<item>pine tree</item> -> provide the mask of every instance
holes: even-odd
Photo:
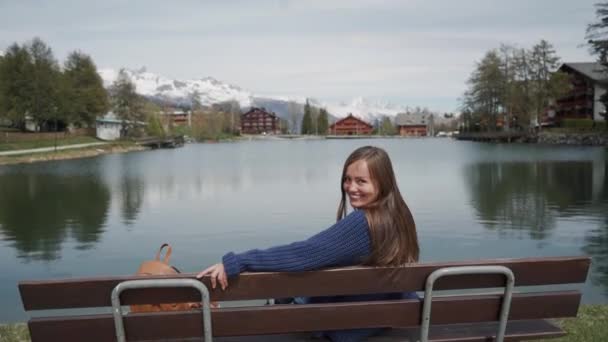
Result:
[[[567,89],[567,75],[556,71],[559,66],[559,59],[552,45],[544,40],[542,40],[532,48],[530,61],[533,79],[533,91],[532,95],[533,101],[533,112],[538,123],[540,123],[540,118],[544,110],[548,108],[550,101],[561,97]]]
[[[317,120],[318,134],[322,135],[326,135],[328,131],[329,126],[328,119],[328,113],[326,109],[321,107]]]
[[[121,69],[117,78],[112,85],[110,89],[110,97],[111,107],[116,115],[122,122],[123,135],[130,136],[137,136],[140,132],[139,125],[145,118],[145,114],[143,110],[143,102],[139,95],[135,91],[135,86],[131,81],[124,69]]]
[[[67,113],[70,122],[80,126],[89,126],[93,125],[97,116],[103,115],[110,109],[108,95],[103,85],[103,82],[97,71],[96,67],[90,56],[76,51],[70,54],[65,62],[64,75],[66,97],[69,101],[65,106]]]
[[[304,115],[302,120],[301,133],[302,134],[312,134],[313,132],[312,111],[311,107],[309,103],[308,98],[304,107]]]
[[[597,22],[588,25],[586,32],[586,37],[593,53],[597,56],[597,61],[608,71],[608,1],[595,4],[596,12]],[[600,97],[600,101],[604,106],[605,110],[601,114],[604,118],[606,123],[605,126],[608,131],[608,88]]]
[[[393,123],[389,117],[387,116],[383,116],[379,126],[379,131],[380,131],[382,135],[395,135],[396,133],[396,129]]]

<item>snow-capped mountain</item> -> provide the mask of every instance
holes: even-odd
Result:
[[[242,108],[251,106],[251,100],[252,94],[236,86],[219,81],[211,77],[191,80],[174,80],[149,72],[144,68],[137,70],[132,70],[124,69],[127,75],[135,85],[137,93],[149,97],[169,100],[175,103],[179,103],[190,104],[192,94],[199,93],[201,104],[208,105],[225,101],[232,100],[238,101]],[[103,80],[105,87],[109,87],[117,78],[119,72],[113,69],[102,69],[98,71]]]
[[[377,119],[383,116],[394,117],[399,113],[406,112],[407,108],[404,106],[397,105],[386,102],[372,101],[368,100],[363,97],[358,97],[347,103],[343,103],[333,104],[329,103],[321,104],[323,106],[331,113],[337,117],[344,117],[351,113],[359,118],[372,123]]]
[[[257,96],[250,91],[244,90],[237,86],[219,81],[211,77],[189,80],[174,80],[149,72],[144,68],[137,70],[124,70],[135,86],[138,93],[145,96],[178,104],[191,105],[191,95],[197,92],[203,105],[209,105],[230,100],[237,100],[242,108],[254,106],[264,107],[276,113],[284,119],[289,119],[288,106],[289,101],[298,103],[297,110],[299,115],[303,115],[303,105],[306,101],[306,97]],[[349,102],[335,103],[309,99],[310,104],[316,107],[324,107],[335,118],[342,118],[351,113],[356,116],[371,123],[383,116],[395,117],[399,113],[408,111],[406,107],[385,102],[373,101],[368,100],[363,97],[358,97]],[[119,72],[113,69],[100,69],[99,73],[103,80],[105,87],[109,87],[117,78]]]

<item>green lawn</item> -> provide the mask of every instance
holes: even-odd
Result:
[[[586,305],[581,307],[577,318],[560,320],[559,323],[569,334],[565,337],[557,339],[539,340],[534,341],[559,342],[604,342],[608,341],[608,305]],[[16,342],[29,341],[29,333],[25,324],[8,325],[0,326],[0,341],[5,342]]]
[[[608,341],[608,305],[585,305],[580,308],[577,318],[560,320],[559,323],[562,328],[569,334],[563,338],[542,340],[539,341],[566,342],[601,342]]]
[[[29,141],[9,143],[0,142],[0,151],[5,151],[27,149],[39,148],[46,147],[54,147],[55,143],[59,146],[76,144],[89,143],[99,142],[99,140],[93,137],[83,136],[78,136],[74,137],[65,137],[67,138],[59,137],[56,141],[53,139],[47,140]]]

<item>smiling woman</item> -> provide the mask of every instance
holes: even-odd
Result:
[[[215,264],[199,273],[197,277],[210,276],[213,289],[219,284],[222,289],[227,288],[229,279],[237,276],[242,272],[290,271],[291,272],[315,270],[330,267],[340,267],[358,265],[383,266],[397,266],[418,261],[419,251],[417,235],[413,218],[399,191],[389,156],[382,148],[366,146],[357,149],[348,157],[344,165],[341,180],[342,197],[338,208],[337,221],[334,225],[306,240],[262,250],[256,249],[240,253],[231,252],[224,255],[221,263]],[[390,293],[384,294],[310,298],[295,298],[294,303],[344,302],[406,298],[417,298],[415,293]],[[344,331],[332,331],[322,333],[333,341],[357,341],[383,331],[380,329],[359,329]],[[347,214],[346,196],[353,210]]]

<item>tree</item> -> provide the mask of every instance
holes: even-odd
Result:
[[[301,134],[312,134],[313,132],[312,110],[308,100],[307,98],[304,108],[304,115],[302,119]]]
[[[479,113],[481,117],[481,125],[491,130],[496,130],[496,125],[497,117],[501,109],[502,89],[505,82],[504,75],[501,70],[501,61],[496,50],[490,50],[479,63],[477,63],[476,68],[468,80],[469,89],[465,94],[465,104],[473,112]]]
[[[543,39],[530,50],[519,49],[503,44],[498,51],[491,49],[477,65],[468,81],[468,87],[462,100],[462,110],[467,113],[465,125],[468,129],[475,128],[490,130],[496,129],[499,116],[504,118],[503,127],[508,128],[512,125],[527,127],[532,123],[537,124],[544,111],[548,108],[552,101],[563,96],[568,88],[568,75],[557,71],[559,60],[551,44]]]
[[[241,109],[240,105],[238,101],[234,99],[226,101],[215,103],[211,106],[213,110],[222,114],[223,118],[223,126],[222,131],[225,133],[234,134],[238,130],[235,128],[240,126],[240,121]]]
[[[598,63],[608,70],[608,1],[595,4],[597,21],[588,25],[586,32],[586,38],[593,54],[597,55],[597,59]],[[603,105],[605,109],[602,115],[606,122],[605,128],[608,130],[608,118],[607,114],[608,108],[608,89],[600,97],[600,101]]]
[[[70,53],[65,63],[63,78],[64,78],[67,103],[63,106],[66,110],[66,114],[70,122],[80,126],[90,126],[94,124],[97,116],[103,115],[109,110],[110,106],[107,92],[103,86],[103,82],[97,71],[97,69],[90,56],[77,51]]]
[[[379,126],[379,133],[382,135],[395,135],[396,133],[396,129],[393,123],[390,118],[389,116],[384,115],[381,119]]]
[[[530,62],[533,81],[532,101],[533,107],[533,113],[537,122],[545,109],[547,109],[551,101],[563,96],[568,87],[568,79],[566,75],[557,71],[559,64],[559,59],[552,45],[545,40],[541,40],[538,44],[534,45],[530,53],[531,58]]]
[[[298,105],[295,101],[291,100],[288,103],[288,110],[289,118],[290,130],[292,134],[296,134],[297,132],[298,112]]]
[[[32,65],[30,53],[25,46],[21,47],[17,43],[13,43],[7,50],[0,66],[0,113],[6,119],[10,120],[14,126],[24,129],[25,125],[25,117],[31,107],[30,103],[31,99],[30,95],[30,89],[32,86]]]
[[[193,92],[189,94],[190,104],[190,109],[193,111],[200,111],[202,108],[201,95],[199,91],[198,90],[194,90]]]
[[[110,89],[110,96],[111,108],[119,119],[122,120],[122,125],[123,135],[130,136],[136,136],[139,132],[139,125],[145,118],[142,100],[135,90],[135,86],[131,81],[125,70],[121,69],[117,78],[112,85]]]
[[[28,111],[32,118],[42,130],[57,130],[58,121],[61,120],[65,125],[65,118],[63,115],[63,109],[59,105],[64,102],[60,100],[57,85],[60,81],[60,70],[58,64],[53,55],[51,48],[46,45],[40,38],[34,38],[27,47],[31,57],[32,68],[31,69],[31,84],[29,96],[29,106]]]
[[[317,122],[318,134],[322,135],[326,135],[328,131],[329,126],[328,113],[326,109],[324,108],[319,109],[319,114],[317,118]]]

